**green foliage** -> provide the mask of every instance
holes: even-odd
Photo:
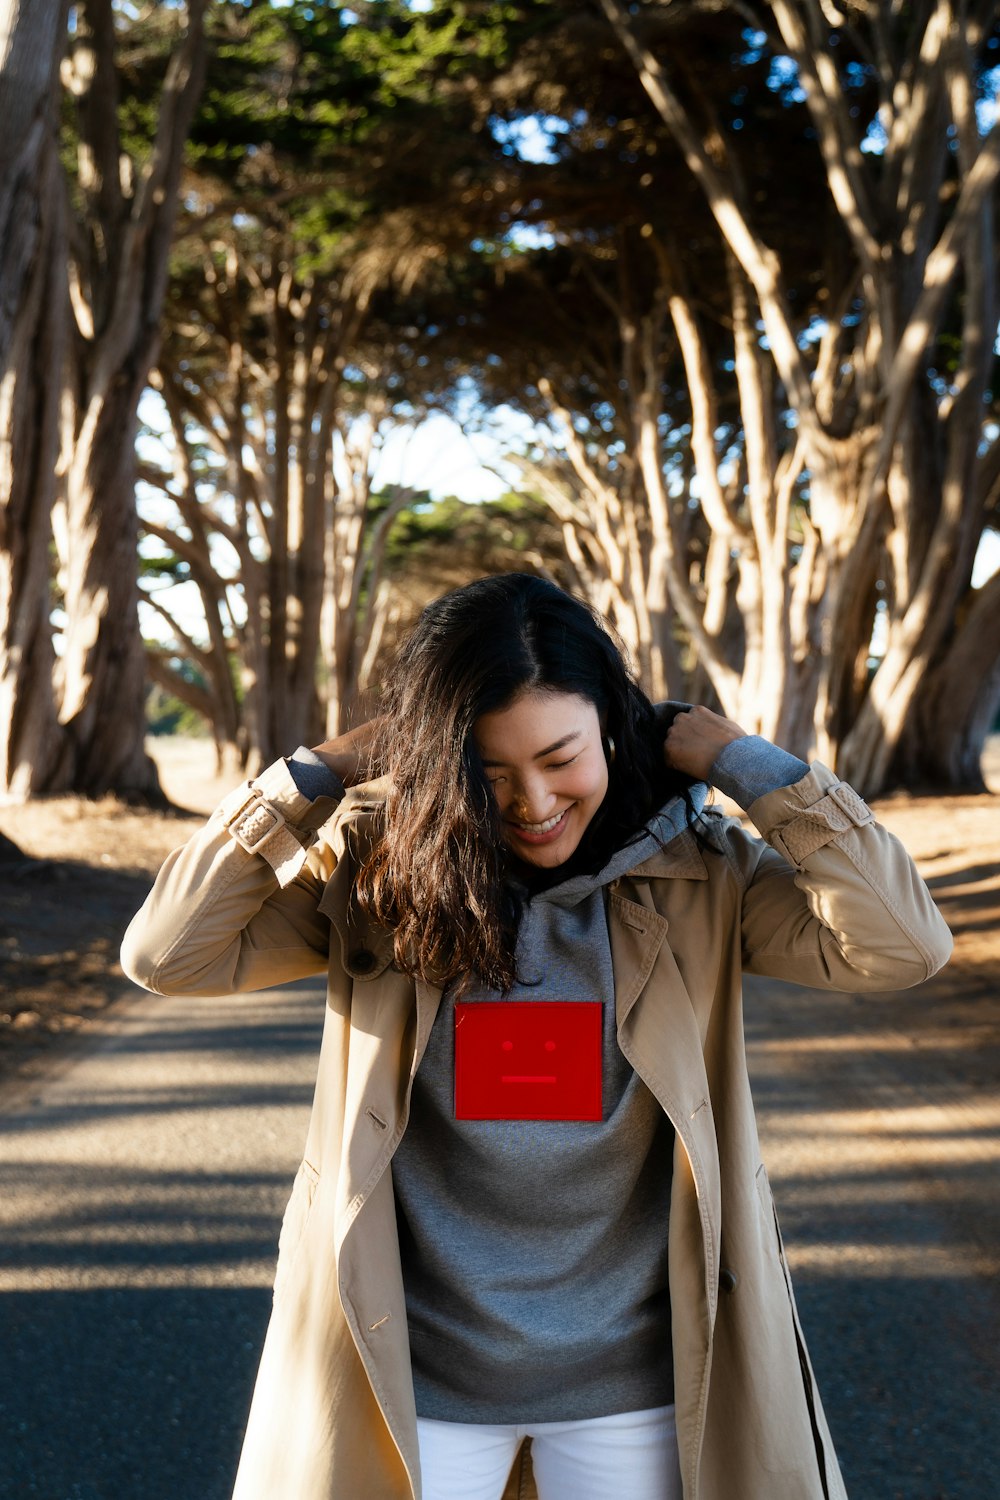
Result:
[[[180,735],[198,738],[209,738],[211,728],[204,716],[156,684],[148,688],[145,703],[145,713],[148,733],[154,736]]]
[[[174,553],[168,552],[152,555],[140,551],[138,558],[138,576],[140,583],[157,583],[167,586],[187,581],[192,576],[189,564]]]
[[[495,3],[413,12],[402,0],[350,5],[329,0],[294,0],[286,6],[218,0],[211,17],[212,56],[201,108],[192,133],[191,162],[252,183],[254,156],[262,152],[314,171],[344,172],[356,180],[370,164],[357,160],[357,152],[382,145],[386,131],[440,114],[443,103],[468,115],[468,78],[496,67],[508,54],[507,31],[524,7]],[[462,80],[464,85],[443,102],[439,92],[442,79]]]
[[[376,96],[380,103],[391,107],[408,100],[434,105],[442,78],[460,80],[465,84],[476,78],[487,76],[506,63],[510,55],[511,29],[523,16],[523,6],[491,0],[437,6],[418,13],[405,4],[376,0],[369,4],[351,6],[359,20],[345,29],[344,50],[366,74],[379,78]]]
[[[470,504],[450,495],[435,501],[425,496],[395,519],[389,533],[385,558],[391,572],[417,574],[431,566],[439,567],[442,557],[468,576],[516,569],[531,552],[544,553],[551,566],[558,569],[561,556],[558,530],[545,506],[532,496],[510,492],[495,500]]]

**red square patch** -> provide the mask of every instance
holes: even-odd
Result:
[[[455,1006],[455,1119],[602,1120],[602,1006],[601,1002],[457,1002]]]

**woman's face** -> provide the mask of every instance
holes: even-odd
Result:
[[[526,690],[504,709],[481,715],[473,725],[473,736],[496,797],[508,846],[521,860],[544,869],[556,868],[572,856],[608,791],[608,772],[597,708],[585,698],[561,691]]]

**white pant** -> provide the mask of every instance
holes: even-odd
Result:
[[[540,1500],[682,1500],[673,1404],[648,1410],[575,1421],[497,1425],[448,1422],[419,1418],[417,1422],[424,1500],[500,1500],[520,1443],[526,1435],[532,1438],[531,1457]]]

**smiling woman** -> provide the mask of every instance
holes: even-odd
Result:
[[[540,578],[515,574],[479,580],[429,605],[390,673],[372,754],[390,773],[384,835],[359,879],[359,898],[376,919],[394,932],[395,961],[404,972],[431,974],[462,989],[474,973],[505,994],[515,982],[515,945],[520,900],[509,879],[511,860],[549,871],[569,862],[594,873],[614,851],[644,833],[647,819],[672,796],[689,797],[691,778],[667,762],[654,708],[630,676],[618,647],[599,618],[581,603]],[[617,775],[608,776],[611,743],[622,759]]]
[[[849,787],[703,708],[649,703],[599,616],[543,579],[511,574],[473,583],[428,606],[393,668],[380,721],[277,763],[225,799],[204,830],[169,859],[126,938],[122,963],[137,981],[167,994],[252,989],[327,969],[329,997],[310,1133],[282,1231],[275,1300],[236,1485],[236,1500],[491,1500],[534,1493],[511,1466],[526,1436],[539,1500],[844,1500],[845,1491],[802,1336],[760,1152],[745,1063],[740,970],[832,989],[895,989],[919,982],[945,961],[951,940],[908,856]],[[709,781],[750,810],[762,838],[706,807]]]

